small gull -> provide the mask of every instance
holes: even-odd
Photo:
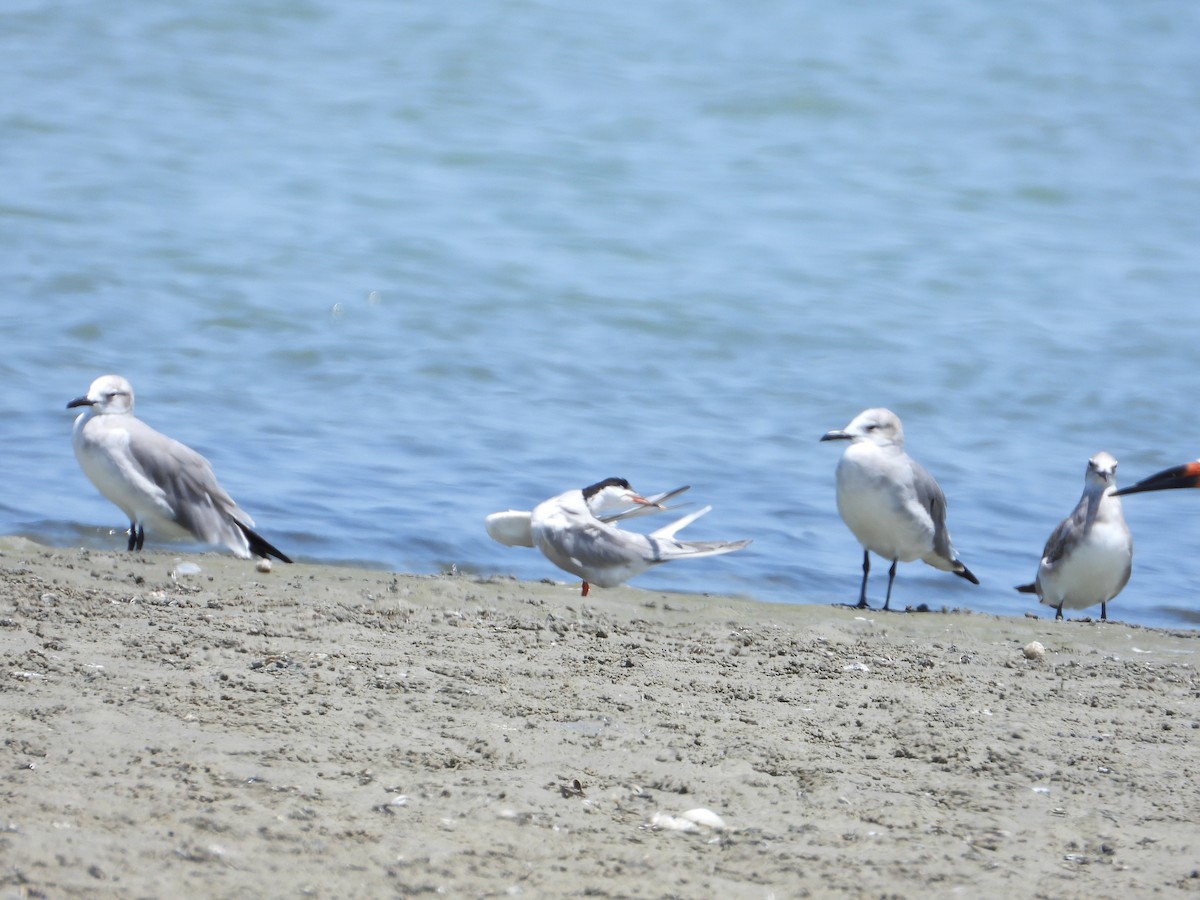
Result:
[[[1046,543],[1035,582],[1017,587],[1018,591],[1037,594],[1041,603],[1056,608],[1056,620],[1063,618],[1063,609],[1081,609],[1101,603],[1101,621],[1106,621],[1106,606],[1125,586],[1130,578],[1133,549],[1130,531],[1125,521],[1115,486],[1117,460],[1107,452],[1099,452],[1089,460],[1085,476],[1084,491],[1074,511],[1055,528]]]
[[[254,522],[218,484],[209,461],[192,449],[152,429],[133,415],[134,395],[128,380],[116,375],[105,375],[92,382],[86,395],[70,401],[66,408],[86,407],[73,424],[72,443],[79,465],[98,490],[125,513],[130,522],[128,550],[142,549],[145,526],[164,537],[193,538],[205,544],[224,545],[240,558],[274,556],[284,562],[292,561],[252,529]]]
[[[843,429],[826,432],[821,441],[845,440],[850,442],[837,467],[837,506],[843,520],[864,548],[863,573],[858,608],[868,608],[866,591],[871,552],[891,561],[884,611],[889,609],[890,596],[898,562],[920,559],[939,570],[951,572],[977,585],[979,581],[958,558],[945,523],[946,501],[943,492],[931,475],[905,452],[901,421],[891,410],[876,408],[861,412]]]
[[[583,579],[581,595],[587,597],[591,583],[603,587],[614,587],[656,565],[678,559],[718,555],[742,549],[751,541],[678,541],[674,534],[709,511],[712,507],[703,507],[647,535],[618,528],[610,522],[630,518],[637,514],[631,507],[660,508],[661,502],[687,488],[659,495],[653,500],[638,495],[625,479],[609,478],[582,489],[574,489],[540,503],[528,515],[528,544],[522,523],[523,511],[510,511],[488,517],[488,531],[494,538],[510,545],[536,546],[556,566]]]

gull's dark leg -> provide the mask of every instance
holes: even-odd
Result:
[[[581,596],[584,597],[588,596],[589,592],[590,584],[586,581],[582,581]]]
[[[136,549],[140,552],[143,548],[144,536],[144,527],[139,525],[137,528]]]
[[[1056,608],[1056,620],[1063,620],[1062,606],[1061,602]]]
[[[129,536],[127,550],[131,552],[134,551],[137,545],[137,532],[138,530],[136,522],[131,522],[130,527],[128,532]]]
[[[889,577],[886,596],[885,600],[885,604],[883,608],[885,611],[889,610],[890,600],[890,595],[896,572],[898,560],[894,560],[889,570]]]
[[[869,608],[866,597],[867,583],[870,566],[869,555],[869,551],[864,550],[863,565],[863,577],[860,592],[859,602],[857,608],[862,609]]]
[[[1106,601],[1102,601],[1102,608],[1101,621],[1106,621]]]

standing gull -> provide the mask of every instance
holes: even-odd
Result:
[[[890,596],[898,562],[919,559],[938,569],[951,572],[977,585],[979,581],[958,558],[945,523],[946,501],[943,492],[931,475],[905,452],[902,426],[898,417],[888,409],[876,408],[863,411],[842,430],[829,431],[821,437],[822,441],[844,440],[850,442],[837,467],[837,506],[843,520],[864,547],[862,581],[858,608],[868,608],[866,594],[871,552],[891,561],[884,611],[889,609]]]
[[[254,522],[219,485],[208,461],[196,451],[152,429],[133,415],[134,395],[128,380],[116,375],[105,375],[93,381],[86,395],[70,401],[66,408],[86,407],[73,423],[72,444],[81,468],[98,490],[128,516],[130,523],[128,550],[142,549],[145,525],[165,537],[192,538],[207,544],[224,545],[240,558],[273,556],[286,563],[292,561],[253,530]]]
[[[571,490],[538,504],[529,514],[529,536],[531,543],[558,567],[583,579],[581,595],[587,597],[590,584],[606,587],[614,587],[654,566],[677,559],[718,555],[742,549],[751,541],[678,541],[673,536],[681,529],[709,511],[709,506],[691,513],[647,535],[620,529],[599,518],[617,510],[626,510],[632,506],[654,506],[658,504],[638,495],[624,478],[609,478],[584,488]],[[514,544],[524,543],[523,539],[510,541]]]
[[[1056,608],[1056,620],[1063,618],[1063,609],[1081,609],[1101,603],[1101,621],[1106,621],[1106,603],[1122,591],[1130,578],[1133,548],[1130,531],[1123,517],[1122,506],[1115,489],[1117,460],[1106,452],[1099,452],[1089,460],[1085,476],[1084,491],[1074,511],[1055,528],[1045,546],[1035,582],[1017,587],[1018,591],[1037,594],[1041,603]]]

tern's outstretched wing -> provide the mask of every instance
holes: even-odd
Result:
[[[558,552],[584,568],[597,570],[615,567],[632,567],[645,568],[677,559],[717,555],[743,549],[751,540],[729,541],[680,541],[658,533],[648,535],[622,530],[603,523],[593,522],[584,527],[558,530],[547,537]],[[681,520],[662,530],[673,532],[687,523]],[[693,517],[683,517],[690,521]]]
[[[667,511],[679,507],[667,507],[662,505],[665,501],[669,500],[690,489],[690,486],[685,486],[669,491],[647,497],[647,505],[639,505],[611,514],[602,515],[598,517],[602,522],[611,523]]]
[[[707,513],[712,509],[711,504],[684,516],[668,525],[651,532],[650,537],[661,539],[671,539],[680,530]]]
[[[733,541],[691,541],[657,540],[650,538],[656,555],[653,561],[658,563],[685,558],[697,558],[734,552],[748,546],[752,541],[748,539]]]

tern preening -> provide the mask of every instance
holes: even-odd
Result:
[[[241,558],[274,556],[284,562],[292,561],[253,530],[254,522],[219,485],[208,460],[192,449],[154,430],[133,415],[134,395],[128,380],[116,375],[105,375],[92,382],[86,395],[70,401],[66,408],[85,407],[73,424],[72,445],[81,468],[98,490],[125,513],[130,522],[128,550],[142,549],[146,527],[161,537],[192,538],[205,544],[224,545]]]
[[[712,507],[704,507],[648,534],[622,530],[610,523],[663,509],[661,503],[688,488],[681,488],[649,499],[637,494],[625,479],[609,478],[585,488],[571,490],[538,504],[531,512],[509,511],[488,516],[488,532],[494,539],[511,546],[535,546],[558,567],[583,579],[581,595],[587,597],[591,583],[603,587],[614,587],[656,565],[678,559],[718,555],[742,549],[751,541],[679,541],[674,536],[678,531],[709,511]]]
[[[1137,488],[1115,491],[1117,460],[1106,452],[1099,452],[1089,460],[1085,476],[1084,491],[1074,511],[1055,528],[1045,546],[1035,582],[1017,587],[1018,591],[1037,594],[1041,603],[1056,608],[1056,620],[1063,618],[1063,609],[1079,609],[1101,604],[1101,621],[1106,620],[1106,606],[1127,584],[1131,573],[1133,544],[1118,495]]]
[[[643,498],[632,505],[620,500],[613,501],[608,492],[600,491],[592,494],[588,499],[589,510],[602,522],[609,523],[666,511],[677,508],[662,505],[667,501],[689,490],[691,486],[685,486]],[[535,547],[531,525],[531,510],[509,510],[489,514],[484,521],[489,536],[494,540],[507,546]]]
[[[843,429],[830,431],[822,436],[821,441],[850,441],[837,467],[837,504],[840,516],[864,548],[863,573],[858,608],[868,608],[866,593],[871,551],[891,562],[884,610],[888,609],[898,561],[921,560],[938,569],[953,573],[977,585],[979,581],[958,558],[945,523],[946,501],[942,490],[930,474],[905,452],[901,421],[891,410],[876,408],[863,411]]]

